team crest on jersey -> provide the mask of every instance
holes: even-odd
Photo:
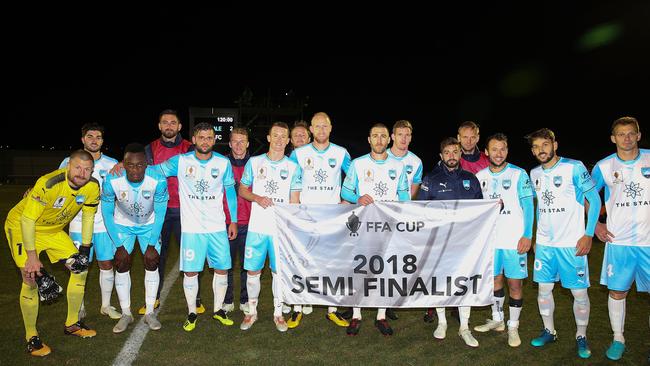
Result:
[[[366,169],[364,172],[364,181],[367,182],[373,182],[374,180],[374,172],[371,170],[373,169]]]
[[[196,176],[196,167],[190,165],[186,168],[185,175],[186,178],[195,178]]]
[[[539,179],[536,179],[535,182],[535,187],[534,187],[536,191],[540,191],[541,189],[541,184]]]
[[[650,179],[650,167],[643,167],[642,166],[641,171],[642,174],[645,178]]]
[[[469,190],[470,188],[470,180],[463,180],[463,186],[465,190]]]
[[[484,192],[486,192],[488,188],[487,185],[487,180],[484,179],[480,181],[481,189]]]
[[[394,169],[390,169],[388,173],[389,177],[391,180],[395,180],[396,176],[396,170]]]
[[[211,176],[216,179],[219,175],[220,172],[218,168],[212,168],[211,171]]]
[[[337,162],[335,158],[329,158],[328,161],[328,165],[331,167],[329,168],[334,168],[337,164]]]
[[[406,165],[405,168],[408,175],[412,174],[413,170],[413,166],[411,165]]]
[[[502,187],[506,190],[508,190],[511,186],[511,179],[504,179],[502,182]]]
[[[553,184],[557,187],[559,188],[562,184],[562,177],[560,176],[554,176],[553,179]]]
[[[54,202],[52,207],[58,209],[62,208],[64,206],[66,199],[66,197],[64,196],[59,196]]]
[[[148,190],[144,190],[142,193],[143,198],[148,200],[149,199],[150,199],[152,195],[152,191]]]
[[[263,166],[258,169],[257,179],[265,179],[266,177],[267,171],[265,167]]]
[[[102,168],[99,172],[100,177],[103,179],[105,178],[107,174],[107,170],[103,169]]]
[[[286,180],[288,176],[288,170],[284,169],[281,169],[280,172],[280,176],[282,180]]]
[[[310,170],[314,169],[314,161],[312,157],[307,157],[305,158],[304,169],[306,170]]]
[[[122,202],[124,201],[128,201],[128,193],[125,191],[120,191],[118,195],[118,201]]]
[[[83,204],[84,203],[86,198],[85,195],[77,195],[75,198],[75,202],[79,205]]]

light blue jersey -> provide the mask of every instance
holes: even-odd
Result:
[[[290,158],[296,162],[302,168],[302,189],[300,197],[301,203],[324,204],[338,204],[341,200],[340,196],[342,179],[342,172],[347,174],[351,161],[350,156],[346,149],[331,142],[325,150],[318,150],[311,143],[295,149],[292,153]]]
[[[406,170],[404,164],[400,161],[389,156],[384,160],[374,160],[369,153],[353,160],[343,185],[342,198],[350,202],[356,203],[359,197],[367,194],[372,197],[375,201],[405,201],[410,200],[410,186],[408,182]]]
[[[393,154],[392,149],[387,149],[388,155],[402,162],[404,165],[407,176],[408,183],[409,189],[409,195],[412,195],[412,190],[411,192],[412,185],[418,185],[422,183],[423,167],[421,159],[411,151],[407,151],[406,155],[399,157]]]

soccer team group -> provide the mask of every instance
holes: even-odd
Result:
[[[126,145],[121,163],[102,154],[104,127],[94,123],[82,126],[83,149],[75,151],[54,171],[41,177],[7,216],[5,230],[12,256],[23,277],[19,299],[29,354],[45,357],[51,350],[39,337],[36,327],[40,301],[53,301],[64,291],[42,267],[39,256],[44,250],[52,263],[62,261],[71,272],[66,294],[68,305],[64,333],[85,338],[97,335],[82,320],[86,312],[83,302],[87,270],[94,256],[98,264],[102,315],[118,320],[112,332],[123,333],[134,320],[130,299],[132,255],[136,240],[143,255],[145,305],[138,310],[151,330],[162,329],[154,310],[159,307],[166,259],[172,234],[180,241],[180,267],[188,312],[183,328],[187,331],[195,330],[198,314],[205,312],[199,293],[199,277],[206,263],[213,272],[214,319],[226,326],[234,324],[227,314],[234,310],[232,258],[238,257],[241,264],[239,309],[245,313],[240,329],[249,330],[258,318],[257,307],[261,287],[260,276],[267,258],[272,272],[273,320],[279,332],[296,327],[313,308],[309,305],[286,306],[278,297],[280,287],[275,277],[274,224],[268,208],[275,203],[350,204],[370,205],[375,201],[501,199],[502,207],[496,226],[492,319],[473,328],[479,332],[507,330],[510,347],[521,345],[518,329],[523,302],[522,283],[527,276],[527,253],[531,247],[536,215],[534,279],[539,285],[537,300],[544,330],[529,343],[538,348],[556,340],[553,289],[557,280],[573,294],[577,353],[583,359],[591,356],[586,334],[590,311],[588,255],[594,234],[606,244],[600,282],[609,288],[608,309],[614,338],[605,355],[612,360],[620,359],[625,351],[624,326],[627,294],[635,280],[639,292],[650,292],[650,150],[638,148],[641,134],[637,119],[622,116],[612,124],[611,139],[617,151],[597,163],[590,174],[582,162],[557,156],[558,143],[552,130],[543,128],[526,136],[539,166],[529,172],[507,162],[508,138],[496,133],[485,140],[485,153],[478,148],[479,126],[470,121],[460,124],[457,138],[445,138],[440,144],[440,162],[424,178],[421,160],[409,150],[413,129],[410,121],[398,121],[390,128],[378,122],[369,129],[370,153],[352,160],[346,149],[329,141],[332,125],[327,113],[316,113],[309,124],[300,121],[290,128],[285,122],[275,122],[268,131],[268,153],[249,157],[248,129],[236,127],[231,130],[227,157],[214,151],[215,132],[210,124],[200,123],[193,128],[191,143],[180,136],[181,122],[175,110],[163,110],[159,116],[160,138],[145,146],[137,143]],[[328,306],[326,318],[352,335],[358,334],[362,323],[361,308],[344,311]],[[458,307],[459,336],[470,348],[480,345],[469,329],[470,307]],[[447,324],[444,307],[425,311],[424,322],[437,322],[434,338],[445,339]],[[391,309],[378,309],[374,324],[383,335],[394,334],[388,320],[398,318]],[[504,317],[505,283],[509,292],[509,318]],[[113,288],[117,293],[121,311],[111,306]],[[289,157],[284,153],[288,144],[293,148]],[[604,191],[604,211],[599,191]],[[288,321],[282,312],[290,312]]]

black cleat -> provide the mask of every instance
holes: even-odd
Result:
[[[384,336],[389,336],[393,335],[393,330],[385,319],[380,319],[382,320],[375,320],[375,325]]]
[[[395,311],[391,308],[387,308],[386,311],[386,315],[389,319],[394,320],[398,320],[399,318]]]
[[[435,309],[436,308],[428,308],[425,313],[423,320],[423,321],[427,323],[431,323],[434,322],[437,317],[437,315]]]
[[[354,318],[350,321],[350,325],[347,327],[346,331],[347,335],[354,336],[358,335],[359,331],[361,327],[361,319],[358,319]]]
[[[339,313],[342,318],[348,320],[352,319],[353,315],[353,311],[351,307],[343,312],[341,312]]]

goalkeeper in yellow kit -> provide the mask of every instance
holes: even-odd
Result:
[[[21,271],[22,281],[20,296],[20,305],[26,333],[27,349],[33,356],[45,356],[52,350],[40,340],[36,327],[39,304],[39,300],[48,301],[55,299],[63,289],[45,272],[39,259],[39,254],[45,250],[51,262],[65,261],[65,265],[71,272],[66,294],[68,303],[64,333],[85,338],[95,336],[96,332],[79,321],[78,314],[84,294],[88,263],[88,258],[93,231],[93,222],[99,201],[100,189],[98,182],[91,175],[94,165],[93,157],[85,150],[77,150],[71,154],[68,166],[45,175],[39,178],[31,191],[9,212],[5,224],[5,231],[14,261]],[[76,215],[82,209],[82,245],[78,250],[63,229]]]

